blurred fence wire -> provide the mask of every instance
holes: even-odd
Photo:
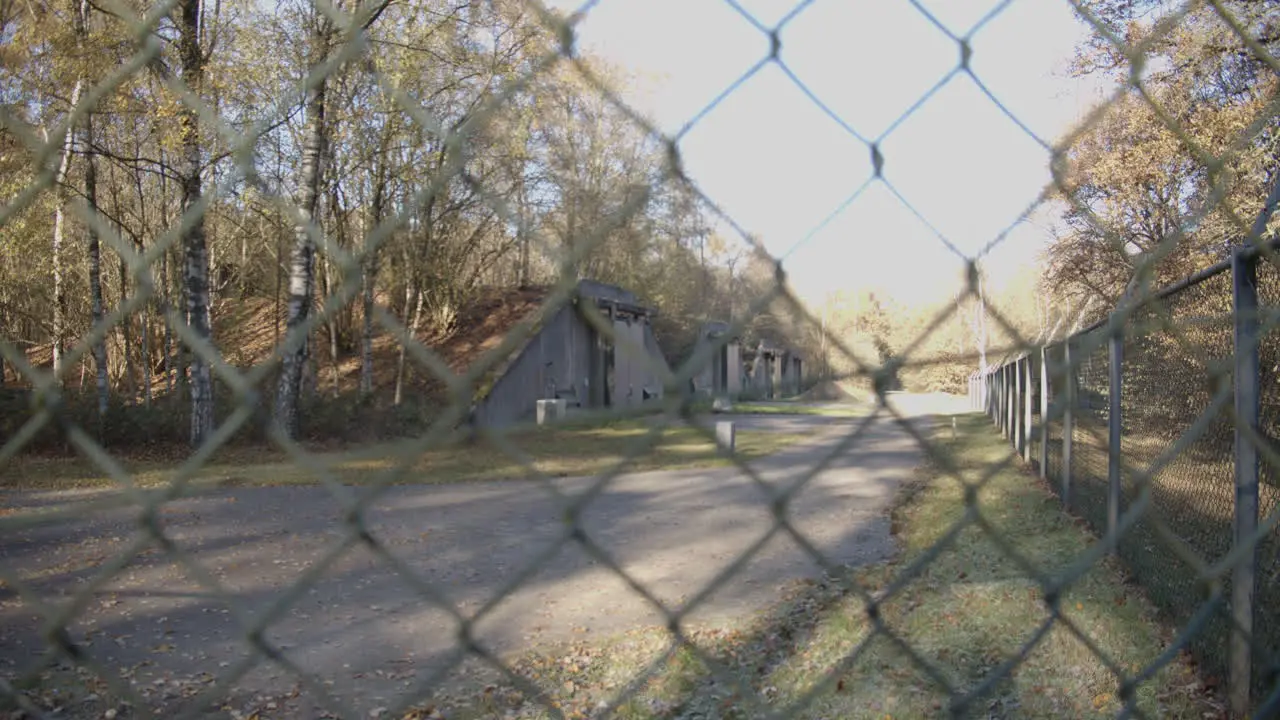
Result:
[[[212,708],[257,664],[275,665],[344,718],[358,715],[270,638],[271,628],[354,546],[369,552],[427,605],[453,618],[457,628],[456,662],[477,656],[534,699],[541,692],[475,640],[474,627],[566,544],[579,546],[663,612],[676,646],[691,652],[733,687],[742,684],[683,634],[682,619],[750,562],[760,545],[749,547],[708,587],[680,607],[665,606],[584,529],[583,512],[634,459],[650,451],[663,430],[695,413],[684,390],[755,313],[781,301],[813,327],[821,325],[787,289],[780,263],[773,285],[722,333],[674,370],[653,365],[665,389],[653,427],[584,493],[570,494],[544,482],[561,507],[557,540],[533,565],[515,570],[495,598],[470,612],[453,605],[447,589],[417,573],[371,525],[364,513],[429,450],[451,441],[469,416],[478,384],[552,316],[575,301],[580,261],[612,236],[650,196],[643,188],[584,231],[567,254],[514,208],[502,188],[489,187],[468,159],[468,144],[552,66],[570,66],[583,83],[668,148],[664,181],[684,184],[761,254],[768,251],[683,175],[678,140],[659,132],[574,51],[574,30],[598,2],[564,18],[531,1],[521,4],[554,40],[546,53],[513,71],[458,124],[435,118],[419,98],[398,89],[394,71],[372,70],[407,118],[437,142],[442,160],[431,182],[378,218],[358,249],[327,236],[314,220],[317,199],[304,186],[296,198],[265,179],[254,152],[263,132],[300,108],[319,126],[325,80],[366,51],[368,31],[391,3],[375,0],[356,6],[312,0],[314,42],[294,94],[264,101],[256,118],[228,117],[205,84],[200,0],[164,0],[152,5],[105,0],[101,6],[134,29],[130,59],[87,86],[76,81],[68,112],[43,130],[10,107],[0,107],[7,162],[25,182],[2,198],[0,234],[21,234],[21,214],[47,193],[64,193],[67,158],[78,158],[92,116],[129,77],[149,73],[173,95],[173,104],[152,110],[177,115],[181,127],[167,168],[182,193],[181,210],[148,247],[134,242],[86,196],[67,204],[91,236],[119,255],[137,291],[102,313],[60,360],[62,376],[34,363],[10,338],[0,338],[0,356],[32,390],[30,411],[0,449],[0,468],[19,463],[31,439],[51,427],[116,485],[116,492],[76,499],[47,512],[4,512],[0,534],[53,526],[65,519],[125,509],[138,529],[132,540],[64,598],[47,597],[1,557],[5,597],[37,617],[45,644],[36,660],[0,685],[0,695],[34,718],[58,714],[27,696],[27,681],[61,663],[96,677],[139,714],[148,715],[148,702],[97,653],[69,630],[96,594],[143,552],[159,552],[200,584],[236,621],[240,659],[207,669],[208,681],[182,708],[188,718]],[[1118,554],[1182,628],[1174,648],[1194,647],[1230,678],[1233,709],[1261,717],[1277,708],[1276,654],[1280,649],[1280,587],[1276,575],[1276,458],[1270,430],[1280,416],[1274,373],[1280,354],[1272,329],[1280,287],[1260,228],[1229,260],[1168,293],[1150,290],[1156,260],[1182,236],[1176,232],[1136,263],[1134,290],[1099,326],[1041,344],[990,310],[1014,339],[1011,359],[970,380],[975,409],[984,409],[1103,540],[1065,575],[1035,578],[1056,623],[1066,623],[1055,600],[1108,551]],[[382,245],[447,183],[465,183],[499,219],[562,258],[556,283],[535,314],[461,374],[414,335],[406,319],[378,300],[370,319],[405,345],[409,360],[447,388],[448,405],[423,435],[396,447],[391,464],[359,487],[350,486],[291,433],[306,339],[345,307],[360,301],[361,271]],[[165,505],[204,490],[196,475],[218,449],[273,402],[279,411],[269,439],[341,504],[334,542],[267,603],[252,607],[165,532]],[[174,247],[182,251],[185,307],[167,306],[165,324],[189,355],[194,450],[161,487],[144,487],[99,439],[98,429],[78,426],[66,411],[65,376],[127,318],[159,299],[154,270]],[[235,369],[209,335],[210,262],[202,220],[214,200],[245,186],[275,201],[298,230],[289,291],[295,300],[286,331],[267,360],[247,370]],[[884,602],[818,551],[788,519],[788,503],[833,457],[857,444],[873,421],[895,417],[930,457],[945,458],[892,404],[883,402],[799,482],[779,490],[736,456],[733,465],[763,490],[776,533],[789,537],[863,602],[874,633],[845,656],[853,659],[873,640],[890,640],[947,689],[953,714],[974,712],[984,691],[1016,669],[1034,643],[970,687],[954,686],[932,671],[927,651],[915,648],[877,614]],[[1072,5],[1134,67],[1193,10],[1220,16],[1226,30],[1267,69],[1280,68],[1253,32],[1220,3],[1189,2],[1144,38],[1128,38],[1103,25],[1084,3]],[[738,3],[727,2],[771,40],[771,50],[687,125],[682,134],[766,66],[782,65],[780,32],[812,3],[800,2],[774,27],[765,27]],[[830,337],[826,342],[883,395],[893,374],[914,362],[910,348],[885,368]],[[919,3],[911,3],[957,46],[957,64],[946,77],[972,74],[970,37],[1011,5],[1005,1],[964,35],[956,35]],[[792,706],[775,707],[750,687],[737,696],[751,717],[795,715],[839,680],[833,675]],[[598,334],[634,363],[653,360],[590,304],[579,309]],[[1127,713],[1138,713],[1132,691],[1169,659],[1130,671],[1114,668]],[[473,429],[536,477],[547,480],[504,432],[482,426]],[[874,174],[849,194],[851,203],[871,184],[884,183],[881,138],[869,140],[835,117],[874,158]],[[443,681],[447,669],[419,683],[382,709],[391,716],[406,711]],[[303,309],[319,291],[309,270],[320,256],[337,270],[313,313]],[[322,137],[300,140],[303,179],[315,178]],[[1130,87],[1121,90],[1058,145],[1033,138],[1059,155]],[[1057,173],[1029,214],[1056,193],[1087,209]],[[656,670],[649,666],[599,713],[617,710]],[[209,174],[207,147],[217,141],[231,167]],[[961,302],[978,294],[978,258],[966,258],[969,278]],[[1219,169],[1239,147],[1229,143],[1204,161]],[[75,26],[87,2],[46,20]],[[214,380],[230,408],[214,423]],[[894,126],[931,100],[942,81],[904,112]],[[161,61],[169,43],[177,45],[177,67]],[[1259,108],[1255,125],[1271,123],[1274,107]],[[694,424],[709,441],[717,441],[711,429]],[[1003,547],[1017,548],[1018,538],[1000,538]],[[979,526],[974,512],[957,524]],[[976,491],[965,500],[980,510]]]

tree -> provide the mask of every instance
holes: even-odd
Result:
[[[204,214],[199,207],[202,199],[202,142],[199,118],[195,109],[184,103],[178,111],[181,142],[179,179],[181,188],[181,212],[187,228],[183,235],[185,265],[183,274],[186,299],[187,322],[193,334],[206,341],[211,336],[209,266]],[[201,1],[197,0],[180,0],[176,7],[178,13],[179,49],[182,81],[198,98],[202,97],[206,59],[200,43]],[[194,446],[202,444],[214,430],[214,391],[210,365],[199,351],[192,353],[190,369],[191,403],[190,443]]]
[[[1093,0],[1083,4],[1129,45],[1150,42],[1143,87],[1160,111],[1134,90],[1125,95],[1071,147],[1063,199],[1071,200],[1063,215],[1063,227],[1049,253],[1046,278],[1060,301],[1077,307],[1086,299],[1100,300],[1098,312],[1106,312],[1118,302],[1139,264],[1155,261],[1154,285],[1163,284],[1224,258],[1230,247],[1244,241],[1272,186],[1280,175],[1280,122],[1265,109],[1280,89],[1278,78],[1211,6],[1197,7],[1170,28],[1161,23],[1171,9],[1154,0]],[[1280,48],[1280,19],[1271,0],[1235,0],[1221,5],[1268,53]],[[1079,50],[1074,67],[1078,74],[1099,74],[1127,82],[1129,60],[1109,39],[1096,32]],[[1160,114],[1172,119],[1174,128],[1165,123]]]
[[[288,313],[285,331],[294,332],[307,321],[311,308],[314,283],[314,249],[311,233],[316,230],[312,223],[316,215],[326,131],[325,118],[328,75],[322,75],[306,93],[305,108],[306,122],[302,147],[302,166],[299,174],[297,200],[298,216],[295,226],[295,242],[290,264]],[[299,430],[299,398],[303,369],[308,357],[309,343],[306,337],[298,338],[296,347],[285,351],[283,358],[275,410],[276,421],[288,437],[297,437]],[[333,23],[325,13],[315,10],[309,44],[309,69],[313,71],[322,68],[328,59],[334,30]]]

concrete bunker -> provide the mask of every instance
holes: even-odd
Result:
[[[695,395],[725,398],[737,398],[743,393],[743,367],[740,340],[737,336],[725,338],[729,331],[729,323],[714,321],[703,324],[690,357],[697,357],[711,349],[711,356],[704,366],[691,379]],[[713,347],[721,343],[720,347]]]
[[[744,385],[741,395],[756,399],[778,399],[797,396],[803,387],[803,361],[799,353],[789,348],[772,346],[761,341],[755,349],[743,351],[743,369]]]
[[[803,384],[803,361],[801,355],[793,349],[787,348],[781,354],[779,359],[780,371],[780,387],[784,397],[794,397],[800,394]]]
[[[642,305],[634,294],[619,287],[590,280],[580,280],[571,299],[531,334],[527,341],[490,375],[494,380],[473,407],[470,421],[477,426],[498,427],[534,419],[539,400],[562,399],[570,412],[579,409],[632,408],[663,397],[662,372],[670,372],[651,327],[657,310]],[[590,309],[597,311],[619,342],[598,331],[585,314]]]

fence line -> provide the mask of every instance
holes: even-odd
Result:
[[[1257,245],[1234,249],[1229,259],[1152,294],[1144,304],[1149,311],[1165,310],[1217,278],[1229,279],[1230,316],[1208,320],[1230,329],[1231,346],[1218,348],[1210,359],[1234,361],[1229,372],[1186,356],[1154,354],[1141,343],[1151,335],[1166,343],[1170,333],[1151,333],[1120,311],[1060,340],[1046,342],[968,377],[970,407],[988,414],[1015,451],[1049,483],[1066,509],[1080,512],[1105,539],[1107,550],[1123,559],[1160,606],[1176,620],[1188,623],[1204,611],[1195,598],[1160,592],[1170,586],[1160,573],[1187,564],[1176,546],[1179,540],[1195,547],[1205,541],[1175,518],[1165,543],[1150,544],[1152,533],[1142,531],[1140,497],[1150,489],[1155,498],[1149,522],[1166,525],[1159,515],[1171,486],[1188,481],[1209,484],[1226,482],[1215,459],[1230,465],[1231,518],[1226,537],[1213,542],[1229,547],[1229,588],[1218,620],[1230,625],[1224,637],[1203,633],[1191,642],[1204,664],[1227,675],[1232,711],[1244,716],[1260,692],[1274,682],[1274,658],[1280,647],[1280,590],[1272,579],[1259,589],[1259,561],[1276,553],[1277,531],[1259,526],[1260,508],[1275,504],[1276,485],[1260,482],[1264,444],[1277,435],[1275,417],[1265,423],[1262,411],[1264,367],[1276,366],[1280,356],[1258,319],[1267,315],[1266,297],[1259,301],[1259,266],[1274,271],[1269,262],[1260,260]],[[1161,399],[1127,395],[1125,376],[1145,377],[1141,390],[1150,390],[1152,372],[1162,376],[1171,395],[1189,390],[1176,384],[1179,375],[1231,376],[1207,403],[1209,421],[1194,420],[1155,463],[1126,452],[1126,445],[1137,447],[1144,441],[1144,405],[1157,405]],[[1210,448],[1217,458],[1200,458],[1185,468],[1174,463],[1193,452],[1179,452],[1178,444],[1194,445],[1207,433],[1206,426],[1225,420],[1231,424],[1229,443],[1219,441]],[[1081,394],[1080,374],[1103,344],[1106,349],[1105,402],[1094,389]],[[1106,457],[1105,475],[1082,461],[1080,451],[1099,440]],[[1168,319],[1188,325],[1205,322],[1175,308]],[[1224,398],[1233,401],[1233,418],[1223,418],[1214,403],[1224,404]],[[1263,291],[1275,291],[1271,306],[1280,298],[1279,275]],[[1092,411],[1104,410],[1105,420],[1090,427]],[[1105,491],[1090,494],[1090,486],[1104,483]],[[1130,507],[1136,511],[1134,520],[1125,516]]]

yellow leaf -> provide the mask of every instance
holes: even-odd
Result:
[[[1106,704],[1111,700],[1111,695],[1108,693],[1104,693],[1098,695],[1093,698],[1093,703],[1095,708],[1100,708]]]
[[[1076,609],[1079,610],[1083,610],[1083,604],[1078,602],[1076,605]]]

